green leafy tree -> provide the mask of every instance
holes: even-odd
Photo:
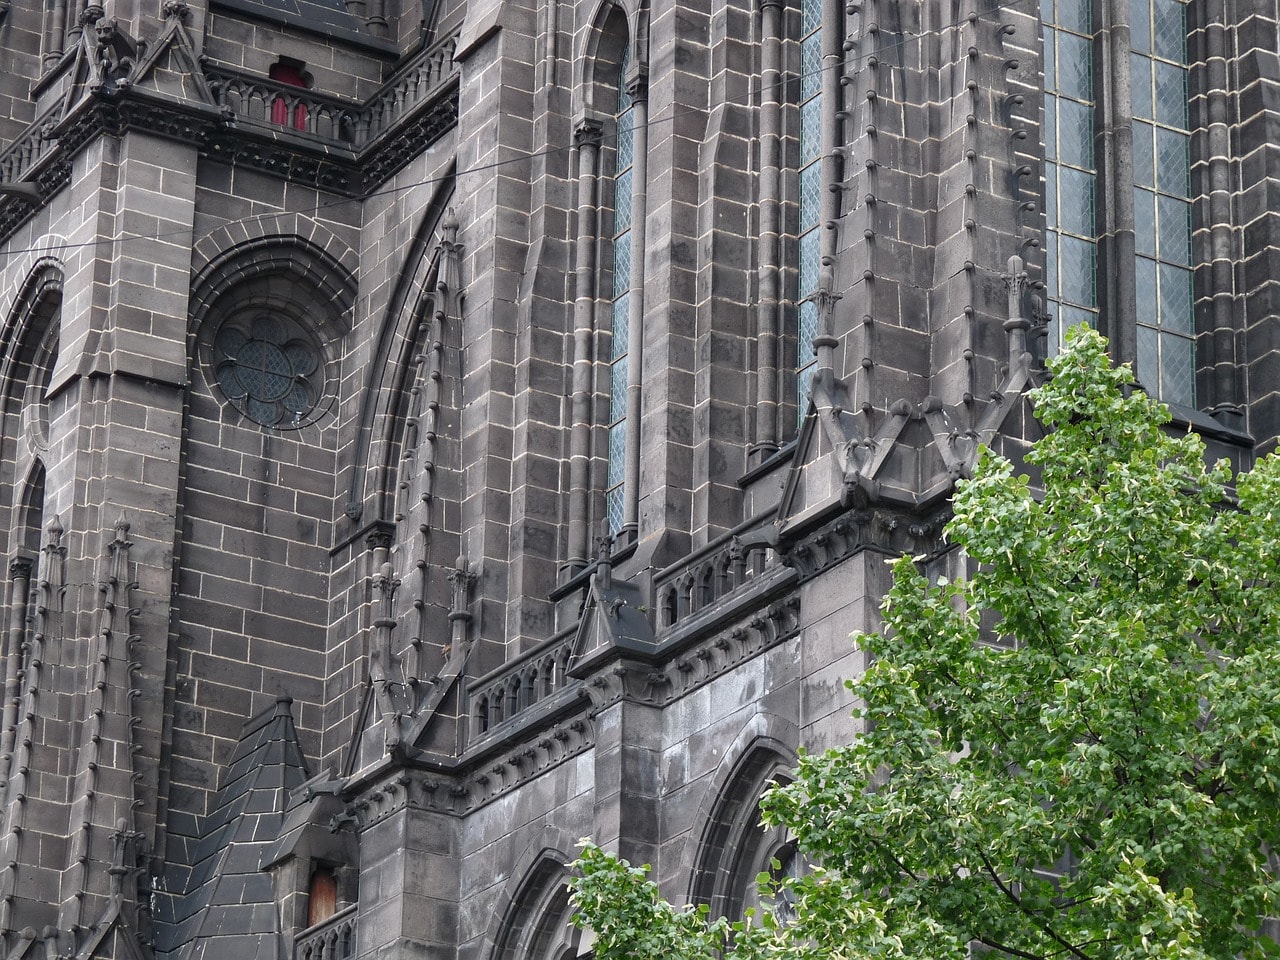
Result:
[[[1234,481],[1226,464],[1207,466],[1199,437],[1169,432],[1167,409],[1130,385],[1131,372],[1110,365],[1101,336],[1078,327],[1032,400],[1046,433],[1026,458],[1040,471],[1037,490],[1004,459],[987,452],[956,493],[948,537],[968,555],[971,574],[961,582],[930,580],[910,557],[896,560],[881,633],[854,636],[873,664],[851,684],[866,732],[848,746],[801,758],[794,783],[769,790],[762,803],[764,821],[790,830],[813,872],[789,882],[787,919],[768,908],[744,922],[711,921],[701,909],[671,907],[644,873],[587,844],[572,884],[580,924],[592,927],[600,960],[702,958],[964,958],[974,956],[1108,960],[1276,957],[1280,948],[1260,930],[1280,894],[1273,854],[1280,840],[1280,465],[1268,457]]]

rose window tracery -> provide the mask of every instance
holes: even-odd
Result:
[[[229,402],[246,417],[264,426],[286,428],[301,426],[306,423],[321,394],[321,363],[318,349],[305,330],[290,318],[276,314],[259,313],[225,322],[219,329],[213,343],[215,378],[220,390]]]

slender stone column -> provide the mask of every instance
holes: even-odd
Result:
[[[644,288],[646,244],[647,165],[648,143],[647,95],[647,76],[641,74],[628,81],[628,92],[632,99],[632,202],[630,287],[628,305],[628,370],[624,462],[624,498],[623,521],[620,533],[624,541],[635,539],[638,529],[644,334]]]
[[[751,457],[757,462],[766,458],[778,448],[778,347],[781,274],[779,264],[780,235],[781,127],[781,25],[783,10],[782,0],[761,0],[762,26],[761,70],[762,96],[760,115],[760,206],[759,285],[757,308],[757,409],[755,443]]]
[[[1114,360],[1133,363],[1139,376],[1158,375],[1158,371],[1141,371],[1136,362],[1136,335],[1137,309],[1135,263],[1134,162],[1132,115],[1131,36],[1129,0],[1107,0],[1108,22],[1107,65],[1109,107],[1106,112],[1106,128],[1102,136],[1110,194],[1109,241],[1110,252],[1104,262],[1107,273],[1107,297],[1103,314]]]
[[[590,451],[592,384],[592,343],[595,326],[596,247],[598,243],[597,178],[598,156],[602,125],[596,120],[583,120],[576,126],[574,134],[578,157],[578,208],[575,264],[574,346],[572,379],[572,416],[569,463],[569,513],[566,579],[585,567],[588,559]]]
[[[1228,86],[1227,56],[1229,52],[1225,0],[1210,0],[1206,5],[1208,16],[1204,33],[1206,49],[1203,73],[1206,83],[1206,117],[1208,161],[1209,293],[1212,298],[1211,310],[1212,332],[1208,340],[1208,361],[1212,364],[1210,400],[1214,414],[1228,418],[1231,425],[1242,426],[1243,415],[1239,404],[1234,301],[1235,289],[1231,205],[1230,138],[1231,107]]]

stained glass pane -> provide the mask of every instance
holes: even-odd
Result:
[[[1058,280],[1060,273],[1058,254],[1058,235],[1053,232],[1048,232],[1045,238],[1046,266],[1046,288],[1047,296],[1053,299],[1058,299],[1060,295]]]
[[[1154,61],[1155,83],[1155,118],[1160,122],[1171,126],[1186,129],[1188,120],[1188,109],[1186,85],[1186,68],[1181,66]]]
[[[1160,337],[1161,347],[1161,397],[1164,401],[1190,406],[1194,405],[1195,392],[1194,387],[1194,342],[1191,338],[1162,333]]]
[[[608,429],[608,486],[612,487],[623,482],[625,457],[625,423],[616,423]]]
[[[798,359],[801,364],[806,364],[814,358],[813,341],[818,331],[818,313],[816,305],[809,300],[801,304],[799,308],[799,320]]]
[[[613,361],[626,354],[628,349],[629,323],[629,293],[623,293],[612,303],[612,317],[613,325],[610,356]]]
[[[1060,280],[1062,299],[1068,302],[1084,306],[1095,306],[1094,280],[1096,248],[1093,243],[1066,236],[1062,236],[1060,242]]]
[[[1190,204],[1180,199],[1161,195],[1158,199],[1159,217],[1159,256],[1161,260],[1179,264],[1190,264]]]
[[[1154,52],[1158,56],[1181,63],[1185,62],[1186,54],[1185,6],[1178,0],[1152,0]]]
[[[1059,25],[1074,32],[1087,35],[1091,33],[1091,0],[1058,0],[1057,8]]]
[[[799,265],[800,297],[804,298],[810,295],[816,287],[820,266],[820,249],[819,232],[815,229],[803,235],[800,239],[800,261]]]
[[[620,171],[630,168],[633,162],[633,153],[634,133],[632,129],[633,113],[629,110],[617,117],[617,150],[616,169]]]
[[[215,349],[228,358],[234,358],[247,339],[246,335],[237,328],[224,324],[219,330],[215,338]]]
[[[1056,77],[1056,52],[1055,39],[1058,35],[1057,31],[1047,31],[1043,43],[1044,57],[1045,89],[1057,89],[1058,85]]]
[[[1158,334],[1154,328],[1139,324],[1137,330],[1136,374],[1141,385],[1149,392],[1159,391],[1159,363]]]
[[[1156,251],[1155,195],[1149,191],[1139,188],[1134,188],[1135,238],[1135,244],[1137,253],[1155,257]]]
[[[1050,228],[1056,228],[1059,223],[1058,218],[1057,173],[1060,168],[1056,165],[1051,164],[1046,166],[1044,185],[1044,197],[1043,206],[1047,223]]]
[[[285,398],[283,402],[285,409],[295,418],[300,416],[310,408],[314,402],[311,389],[305,381],[300,381],[295,383],[289,394]]]
[[[821,99],[817,98],[809,101],[801,107],[801,157],[802,163],[807,163],[817,158],[821,151]]]
[[[1162,263],[1159,267],[1160,281],[1160,324],[1163,329],[1186,333],[1192,332],[1192,312],[1191,271],[1183,268]]]
[[[1067,167],[1060,167],[1060,226],[1064,231],[1092,237],[1094,229],[1094,175]]]
[[[1160,191],[1187,197],[1190,191],[1189,174],[1189,136],[1179,132],[1160,128],[1156,133],[1158,161],[1158,183]]]
[[[820,188],[820,165],[812,164],[800,170],[799,181],[800,203],[800,224],[801,230],[805,230],[817,223],[819,218]]]
[[[631,235],[627,232],[617,237],[614,242],[614,289],[616,295],[621,295],[630,288],[631,245],[630,243]]]
[[[623,355],[610,367],[610,421],[620,421],[624,419],[626,411],[626,398],[629,366],[627,356]]]
[[[1053,4],[1052,0],[1040,0],[1040,13],[1042,23],[1047,24],[1054,22]]]
[[[1150,125],[1136,120],[1133,126],[1134,156],[1134,179],[1137,184],[1151,188],[1155,188],[1155,162],[1153,142],[1154,128]]]
[[[245,414],[258,423],[268,426],[273,426],[280,421],[283,410],[279,403],[262,401],[250,398],[245,401]]]
[[[1059,94],[1081,100],[1091,100],[1093,95],[1091,62],[1092,44],[1090,40],[1064,33],[1058,33],[1059,55],[1059,82],[1056,88]]]
[[[821,87],[821,48],[818,34],[809,37],[801,43],[801,95],[799,100],[803,103],[819,94]]]
[[[292,373],[298,376],[307,376],[314,372],[318,365],[318,359],[313,349],[306,343],[300,340],[293,340],[286,344],[282,349],[289,362]]]
[[[822,0],[802,0],[801,7],[801,35],[805,36],[818,30],[821,23]]]
[[[1064,99],[1059,99],[1059,113],[1058,146],[1060,158],[1063,162],[1080,167],[1093,168],[1093,151],[1092,147],[1093,127],[1093,112],[1091,106]]]
[[[1154,322],[1156,318],[1152,314],[1158,303],[1156,262],[1145,257],[1137,257],[1135,274],[1136,278],[1137,302],[1140,321],[1145,322]]]
[[[1134,116],[1148,118],[1153,117],[1152,94],[1152,61],[1147,57],[1133,53],[1131,57],[1132,96],[1132,109]]]
[[[247,396],[248,391],[242,383],[238,375],[234,362],[226,362],[217,369],[217,376],[219,387],[227,398],[234,400],[238,400]]]
[[[623,521],[623,491],[620,486],[607,492],[606,499],[607,519],[612,532],[620,531]]]
[[[1150,17],[1149,0],[1130,0],[1131,46],[1133,50],[1150,53]]]
[[[615,182],[615,224],[614,229],[616,233],[621,233],[630,228],[632,216],[632,173],[630,169],[625,173],[618,177]]]
[[[1057,99],[1054,95],[1045,94],[1045,125],[1044,134],[1046,158],[1052,160],[1058,159],[1057,150]]]

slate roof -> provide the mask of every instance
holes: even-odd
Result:
[[[285,697],[246,723],[235,751],[221,779],[213,807],[200,825],[186,891],[177,909],[171,944],[182,948],[172,955],[183,960],[278,960],[290,956],[280,930],[272,877],[262,870],[265,855],[279,837],[290,792],[310,776],[299,744],[291,712],[291,699]]]

